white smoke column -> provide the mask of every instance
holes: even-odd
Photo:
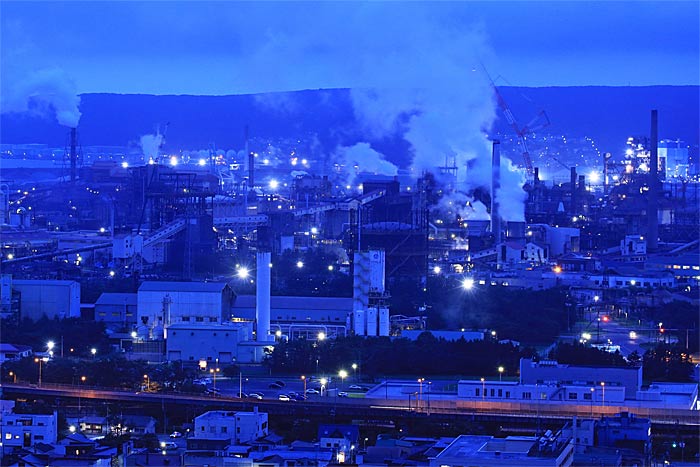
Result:
[[[22,112],[37,113],[41,115],[54,114],[59,124],[71,128],[77,128],[81,115],[79,110],[80,100],[75,83],[64,71],[58,68],[40,70],[19,81],[9,90],[8,95],[4,96],[3,112]]]
[[[386,160],[385,156],[372,148],[368,143],[361,142],[349,147],[340,147],[336,149],[335,159],[345,166],[345,171],[347,174],[346,182],[352,184],[359,173],[364,172],[378,175],[395,176],[398,172],[397,166]]]
[[[149,134],[141,136],[140,140],[140,144],[142,149],[143,154],[146,160],[150,159],[157,160],[159,153],[160,148],[163,142],[163,135],[158,133],[154,134]]]
[[[524,204],[527,199],[527,193],[521,188],[526,180],[525,171],[514,166],[510,160],[502,156],[501,159],[501,181],[497,196],[499,203],[500,216],[504,221],[521,222],[525,222],[524,208]]]

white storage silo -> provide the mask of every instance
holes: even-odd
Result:
[[[385,307],[381,307],[378,312],[379,316],[378,318],[379,324],[379,329],[378,336],[390,336],[390,328],[389,309]]]
[[[367,324],[367,329],[366,336],[377,336],[378,326],[377,308],[371,307],[366,310]]]

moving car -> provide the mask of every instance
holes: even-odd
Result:
[[[183,436],[181,432],[175,431],[168,436],[171,438],[179,438]]]

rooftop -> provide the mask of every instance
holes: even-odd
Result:
[[[139,288],[139,292],[146,291],[175,292],[209,292],[207,293],[221,292],[228,284],[224,282],[186,282],[164,281],[145,281]]]

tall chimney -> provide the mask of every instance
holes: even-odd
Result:
[[[570,197],[571,201],[570,214],[574,217],[577,213],[577,209],[576,190],[577,174],[576,167],[570,167]]]
[[[256,340],[264,342],[269,340],[270,324],[270,315],[271,275],[270,268],[271,252],[257,252],[256,277],[256,336]]]
[[[497,192],[500,188],[500,140],[494,140],[492,148],[492,179],[491,202],[491,231],[494,237],[495,244],[501,243],[501,222],[499,208],[499,203],[497,199]]]
[[[254,183],[254,155],[249,149],[249,128],[247,124],[245,127],[245,153],[247,158],[248,170],[248,189],[252,190]]]
[[[76,132],[76,128],[71,128],[70,133],[70,173],[71,183],[75,183],[76,179],[77,163],[76,141],[77,139]]]
[[[658,110],[651,110],[651,136],[649,184],[649,191],[647,215],[648,219],[647,246],[647,251],[656,251],[658,247],[658,191],[659,187],[658,178]]]
[[[534,183],[535,185],[539,184],[540,181],[539,176],[539,167],[534,167]]]

